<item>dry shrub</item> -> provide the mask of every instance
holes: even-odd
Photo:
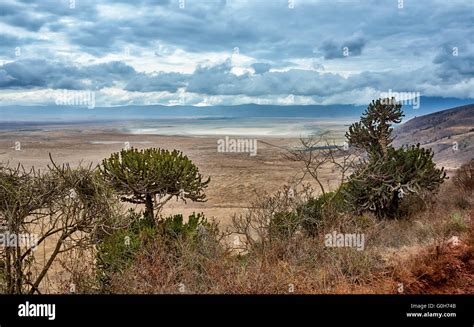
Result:
[[[245,214],[240,216],[234,216],[232,220],[232,229],[227,231],[229,235],[233,236],[235,241],[237,239],[241,250],[248,251],[252,248],[255,250],[258,247],[264,248],[269,243],[283,239],[290,240],[298,231],[299,221],[291,219],[276,219],[274,218],[291,217],[296,213],[298,208],[309,200],[313,193],[312,189],[307,186],[302,186],[300,190],[291,186],[286,186],[272,195],[264,194],[257,197],[257,200],[251,203],[249,211]]]
[[[273,195],[261,196],[252,206],[248,213],[233,219],[233,226],[218,236],[225,242],[213,242],[194,247],[184,242],[179,243],[179,255],[169,251],[157,241],[154,247],[141,252],[134,264],[122,274],[114,276],[111,292],[124,293],[261,294],[318,293],[398,293],[399,283],[404,285],[404,293],[469,292],[472,278],[472,254],[473,234],[469,219],[469,210],[459,209],[453,196],[452,183],[446,183],[437,195],[425,202],[425,211],[413,212],[408,218],[397,220],[380,220],[372,214],[357,215],[328,210],[324,214],[324,220],[317,233],[312,237],[303,232],[295,223],[291,215],[279,220],[279,230],[289,232],[277,235],[273,232],[275,213],[298,213],[298,207],[313,196],[312,189],[305,187],[294,189],[285,187]],[[361,252],[354,248],[329,248],[324,245],[324,235],[334,231],[341,233],[361,233],[365,235],[365,249]],[[468,246],[454,252],[443,245],[451,236],[459,236]],[[465,287],[460,286],[463,281],[468,281]]]
[[[471,227],[471,231],[464,240],[452,242],[445,242],[422,249],[420,252],[395,267],[395,278],[404,284],[404,293],[427,294],[452,294],[463,293],[472,294],[474,291],[474,234]]]
[[[309,189],[304,188],[298,192],[288,192],[290,188],[286,187],[275,195],[264,197],[255,203],[247,215],[234,218],[234,227],[220,236],[230,236],[231,242],[205,243],[198,247],[190,246],[185,242],[179,242],[179,254],[169,251],[158,242],[151,248],[141,253],[134,264],[123,274],[114,276],[111,286],[111,291],[121,293],[236,293],[240,294],[309,293],[321,293],[344,292],[339,286],[343,284],[355,286],[370,282],[376,271],[383,265],[380,256],[370,250],[360,251],[349,248],[327,248],[324,244],[324,235],[320,234],[315,237],[308,237],[297,230],[286,237],[276,237],[272,232],[272,220],[276,212],[291,212],[310,195]],[[349,216],[344,216],[338,221],[335,216],[324,229],[331,230],[338,228],[349,231],[356,226],[368,224],[364,221],[350,222]],[[239,236],[238,242],[232,242],[234,236]],[[236,254],[235,246],[240,250],[240,254]]]
[[[155,248],[152,255],[139,257],[135,265],[122,275],[115,278],[111,288],[114,293],[160,294],[164,293],[223,294],[276,294],[299,293],[332,293],[337,292],[337,287],[342,284],[355,286],[369,283],[375,268],[382,262],[372,253],[350,249],[322,249],[322,240],[308,239],[299,241],[298,246],[306,250],[306,254],[291,259],[281,257],[282,252],[288,251],[275,243],[260,256],[249,254],[242,256],[237,256],[222,252],[219,256],[210,257],[197,255],[192,251],[177,260],[164,251],[162,247]]]
[[[474,290],[474,225],[473,212],[464,212],[465,224],[462,230],[453,230],[453,224],[460,224],[453,222],[453,217],[446,219],[441,219],[441,215],[447,212],[440,212],[437,216],[437,220],[433,228],[437,233],[435,240],[426,246],[416,244],[411,254],[406,257],[400,256],[391,263],[392,274],[396,285],[403,285],[403,293],[416,294],[472,294]]]
[[[59,281],[57,285],[59,293],[84,294],[95,294],[99,292],[99,287],[97,279],[94,254],[93,249],[81,249],[77,248],[66,256],[62,256],[57,260],[62,269],[62,272],[59,277]]]
[[[455,185],[459,187],[466,192],[467,192],[471,193],[474,189],[474,159],[471,159],[471,161],[462,165],[457,171],[456,174],[453,179],[454,185]]]

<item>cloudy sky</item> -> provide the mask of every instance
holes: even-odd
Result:
[[[126,1],[68,0],[42,0],[34,1],[2,0],[0,6],[0,105],[20,104],[27,105],[53,103],[60,92],[94,92],[97,105],[106,106],[135,104],[204,105],[253,103],[270,104],[365,104],[382,92],[394,91],[419,92],[423,96],[474,98],[474,0],[468,0],[223,0],[136,0],[132,6]]]

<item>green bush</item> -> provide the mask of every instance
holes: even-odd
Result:
[[[298,214],[301,218],[301,226],[306,233],[311,236],[316,236],[317,232],[321,227],[323,223],[324,215],[324,206],[332,192],[330,193],[326,193],[326,196],[321,195],[320,197],[310,199],[307,203],[303,205],[298,208]]]
[[[299,217],[296,213],[292,212],[278,212],[273,215],[270,221],[269,230],[270,238],[276,238],[274,239],[284,238],[288,238],[292,237],[299,227],[301,222]]]
[[[148,219],[132,211],[129,214],[131,224],[127,228],[117,229],[110,234],[103,236],[98,244],[97,249],[96,261],[97,267],[97,275],[100,286],[102,290],[106,290],[109,284],[110,279],[113,274],[122,272],[131,265],[136,255],[143,245],[154,238],[156,233],[154,227]]]
[[[307,235],[314,237],[322,227],[325,219],[330,214],[346,212],[348,210],[348,206],[341,191],[346,187],[344,183],[339,190],[325,193],[316,198],[312,198],[306,203],[297,209],[298,216],[300,217],[300,225]]]
[[[100,240],[97,249],[97,270],[98,280],[102,291],[107,291],[111,279],[114,274],[121,274],[133,263],[139,253],[146,250],[153,245],[158,244],[163,247],[174,257],[179,257],[180,253],[180,246],[184,244],[189,245],[195,248],[203,244],[204,239],[215,241],[218,229],[216,224],[211,223],[207,221],[203,214],[191,214],[185,224],[181,214],[163,218],[155,223],[152,218],[147,215],[142,215],[130,210],[129,215],[130,226],[124,228],[115,230]]]
[[[399,207],[398,207],[396,216],[401,217],[411,217],[418,214],[427,208],[425,201],[422,195],[416,194],[408,194],[400,199]]]
[[[453,234],[458,235],[465,232],[469,229],[468,224],[465,218],[458,212],[456,212],[451,215],[451,219],[448,222],[445,227],[445,233],[447,236]]]
[[[172,244],[172,242],[177,240],[193,242],[198,242],[208,235],[216,234],[217,230],[217,225],[209,222],[202,213],[194,213],[188,217],[188,221],[185,223],[182,215],[180,214],[175,215],[160,219],[157,226],[158,234],[166,240],[168,244]]]
[[[384,160],[380,157],[371,158],[368,162],[361,165],[350,177],[344,192],[346,197],[352,205],[354,210],[359,213],[366,210],[374,212],[380,218],[386,217],[395,218],[403,216],[401,205],[404,199],[424,193],[435,193],[446,177],[444,169],[437,168],[433,160],[433,150],[425,149],[418,144],[414,146],[409,146],[396,149],[390,147],[387,152],[388,160]]]

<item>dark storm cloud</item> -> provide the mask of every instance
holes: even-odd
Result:
[[[30,31],[38,31],[46,22],[46,18],[40,18],[36,17],[33,13],[27,12],[29,11],[24,12],[24,7],[16,4],[10,3],[0,3],[0,18],[2,22],[16,27],[20,27]]]
[[[332,40],[325,40],[320,48],[323,54],[325,59],[329,59],[340,58],[351,56],[357,56],[361,55],[363,49],[366,43],[363,37],[359,36],[355,36],[355,37],[339,42]]]
[[[132,76],[136,73],[134,69],[120,62],[114,62],[80,67],[60,62],[50,61],[42,59],[27,59],[20,60],[0,66],[0,87],[9,88],[37,88],[39,87],[57,89],[102,89],[100,88],[111,86]],[[85,80],[90,80],[90,84],[85,82]]]
[[[66,85],[70,88],[79,88],[78,84],[72,85],[68,78],[69,77],[77,75],[77,69],[73,69],[61,63],[53,63],[42,59],[34,60],[29,59],[27,60],[19,60],[15,62],[5,64],[0,67],[0,71],[4,77],[0,83],[1,87],[23,88],[40,87],[47,87],[60,88],[60,86]]]
[[[35,88],[40,87],[58,89],[99,89],[111,86],[120,82],[125,83],[124,89],[128,91],[151,92],[163,91],[176,92],[178,88],[184,87],[189,92],[213,95],[239,95],[260,96],[270,94],[285,95],[289,94],[302,95],[316,95],[323,96],[335,91],[339,92],[347,87],[347,80],[335,74],[321,74],[315,71],[293,70],[282,72],[267,72],[257,75],[246,74],[238,76],[231,72],[232,66],[229,60],[221,64],[209,67],[198,67],[193,74],[167,73],[160,73],[152,74],[138,73],[132,68],[120,62],[115,62],[81,67],[41,59],[35,60],[27,59],[6,64],[0,67],[0,87],[17,88]],[[85,79],[90,80],[90,84],[86,83]]]
[[[6,0],[0,4],[1,29],[0,34],[0,61],[7,62],[0,67],[0,87],[4,89],[57,88],[81,89],[86,88],[98,89],[114,86],[130,92],[176,92],[180,89],[205,95],[220,96],[284,96],[290,94],[317,97],[325,97],[343,92],[357,92],[365,89],[398,90],[452,90],[463,96],[473,95],[471,85],[474,74],[474,4],[471,0],[450,2],[442,0],[418,1],[404,1],[404,8],[398,8],[398,1],[316,1],[296,0],[294,8],[289,8],[288,1],[261,1],[185,0],[181,9],[179,0],[142,0],[133,4],[127,1],[59,0],[30,1]],[[171,67],[177,67],[175,72],[152,72],[136,71],[138,66],[117,61],[94,65],[89,60],[109,61],[118,59],[108,57],[123,52],[126,46],[136,47],[138,55],[142,51],[153,53],[159,48],[156,58]],[[235,74],[232,60],[221,62],[233,53],[235,48],[246,58],[244,74]],[[77,58],[83,53],[86,59],[76,63],[55,54],[55,47],[78,49]],[[22,56],[16,59],[14,52],[19,45],[22,49]],[[178,55],[169,62],[172,51],[177,51]],[[218,59],[208,58],[210,52],[218,55]],[[42,57],[47,48],[52,57]],[[458,48],[458,56],[453,55],[453,47]],[[346,46],[348,53],[347,59],[343,52]]]
[[[124,43],[147,46],[155,42],[163,42],[191,52],[224,51],[231,53],[234,47],[239,47],[241,53],[267,60],[314,57],[320,55],[327,59],[342,58],[342,47],[348,47],[351,55],[360,56],[368,40],[378,39],[399,34],[407,45],[421,36],[437,32],[441,29],[452,28],[454,18],[455,25],[467,35],[472,26],[473,13],[469,11],[469,0],[451,5],[447,2],[434,0],[431,4],[406,2],[404,9],[398,9],[396,2],[390,4],[374,0],[347,2],[315,1],[296,1],[294,10],[289,8],[287,1],[208,1],[186,0],[184,9],[179,7],[179,0],[141,1],[135,4],[125,1],[106,1],[76,0],[72,9],[70,0],[54,1],[50,0],[30,2],[25,0],[21,3],[11,1],[4,5],[5,23],[34,30],[44,25],[54,31],[62,31],[67,34],[71,42],[96,55],[114,52]],[[98,7],[102,5],[131,5],[128,11],[137,15],[112,14],[105,17],[100,15]],[[60,18],[74,19],[73,24]],[[414,52],[417,44],[410,44]]]
[[[433,63],[438,65],[438,74],[444,79],[452,79],[462,77],[470,77],[474,76],[474,44],[461,43],[459,44],[445,45],[434,59]]]
[[[92,89],[99,90],[105,87],[122,85],[125,90],[132,92],[155,92],[166,91],[172,93],[183,87],[187,92],[217,96],[221,95],[230,96],[252,96],[257,97],[270,95],[283,96],[292,95],[316,97],[321,98],[337,94],[371,88],[376,84],[378,90],[420,91],[420,86],[429,83],[436,83],[447,86],[452,85],[453,81],[444,81],[440,78],[433,80],[434,73],[425,69],[406,72],[364,72],[352,75],[346,78],[334,73],[322,73],[310,70],[292,69],[285,71],[264,72],[260,74],[253,74],[247,73],[240,75],[232,74],[232,65],[230,59],[221,64],[206,67],[198,66],[193,74],[169,73],[153,73],[149,74],[136,72],[133,68],[121,62],[115,62],[86,66],[77,66],[43,60],[21,60],[0,66],[0,88],[26,88],[79,89]]]

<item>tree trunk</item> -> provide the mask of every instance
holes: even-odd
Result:
[[[15,294],[22,294],[23,276],[23,267],[21,257],[21,249],[19,245],[19,240],[18,240],[20,236],[21,235],[17,234],[17,242],[15,250],[15,277],[16,275],[15,287],[16,289]]]
[[[15,294],[14,285],[14,281],[13,266],[14,262],[12,262],[13,256],[14,258],[13,248],[9,246],[6,246],[5,250],[6,256],[6,268],[5,266],[6,272],[6,273],[7,294]],[[13,221],[12,217],[7,217],[7,232],[10,233],[13,231]]]
[[[389,218],[397,218],[399,209],[400,201],[398,194],[397,192],[393,197],[389,208]]]
[[[146,216],[152,219],[153,222],[154,220],[154,210],[153,199],[151,194],[146,194],[145,201],[146,208],[145,215]]]
[[[12,248],[8,247],[6,247],[6,259],[5,272],[7,288],[7,294],[14,294],[13,284],[12,271],[11,254]]]
[[[385,137],[381,137],[379,141],[379,145],[380,145],[384,161],[387,161],[388,159],[388,149],[387,139]]]

